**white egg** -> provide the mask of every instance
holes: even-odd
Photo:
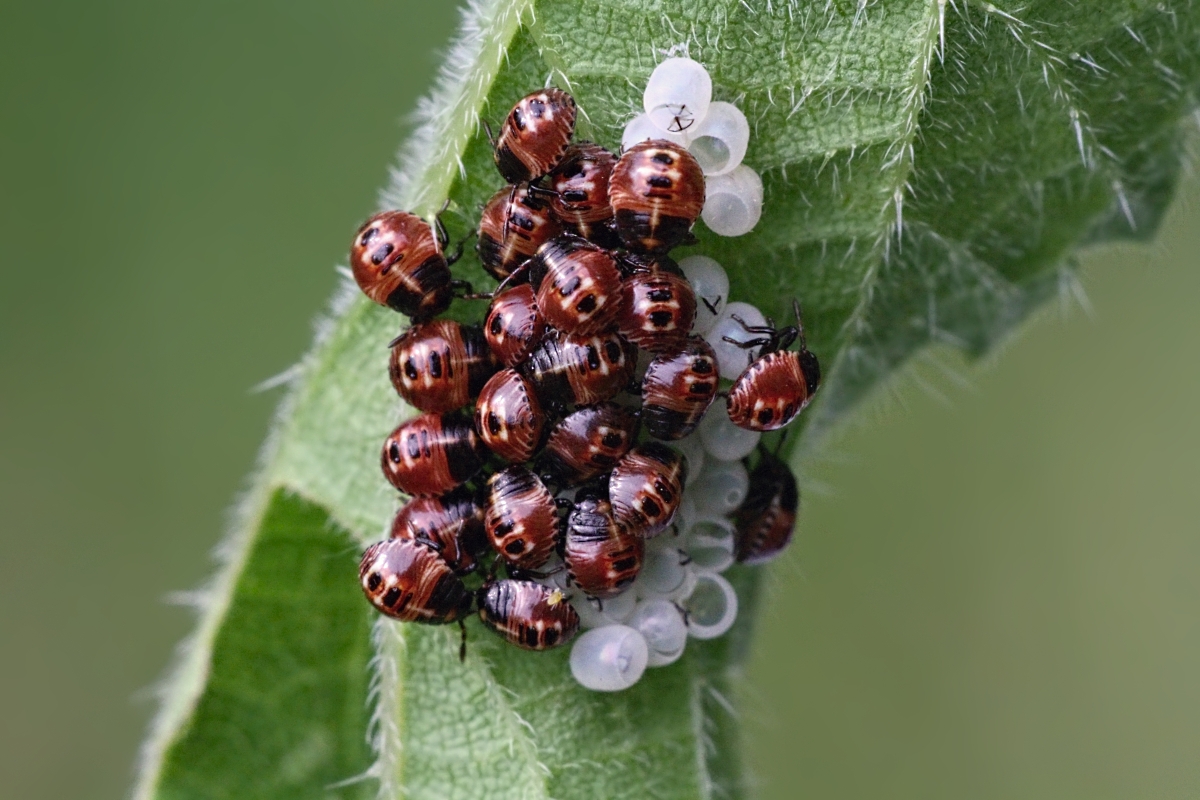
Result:
[[[693,568],[698,572],[722,572],[734,563],[736,546],[733,522],[726,518],[713,516],[697,520],[688,530],[683,547],[691,558]]]
[[[734,237],[744,235],[753,229],[761,218],[763,203],[763,185],[760,176],[745,164],[741,164],[728,173],[707,177],[706,182],[706,199],[700,216],[709,229],[721,236]]]
[[[666,551],[678,551],[684,549],[685,538],[686,516],[691,501],[685,492],[674,520],[662,533],[645,541],[645,552],[665,550]],[[694,515],[694,508],[690,513]]]
[[[753,452],[761,439],[761,432],[746,430],[735,425],[729,418],[724,403],[718,408],[712,408],[702,421],[696,434],[700,437],[707,454],[716,460],[729,461],[740,460]]]
[[[686,135],[706,117],[710,106],[712,93],[712,80],[707,70],[698,62],[686,57],[667,58],[655,68],[648,80],[643,97],[644,109],[655,126],[665,132]]]
[[[689,130],[688,150],[696,159],[706,176],[719,176],[730,172],[740,165],[746,153],[750,136],[750,127],[745,116],[738,107],[730,103],[717,101],[710,104],[707,114],[701,122]]]
[[[691,637],[699,639],[713,639],[727,632],[736,620],[738,609],[738,599],[732,585],[720,575],[706,572],[698,574],[696,584],[692,592],[682,605],[687,615],[688,632]]]
[[[685,148],[687,144],[687,138],[681,134],[672,134],[661,130],[654,125],[647,114],[643,113],[634,118],[627,123],[623,132],[621,143],[624,151],[641,142],[649,140],[666,140]]]
[[[721,516],[730,514],[742,504],[749,490],[749,477],[746,468],[738,461],[714,461],[708,464],[692,492],[697,513],[701,516]]]
[[[674,662],[682,655],[687,643],[688,634],[687,627],[682,614],[674,603],[663,600],[648,600],[639,603],[637,608],[627,624],[640,632],[646,640],[648,647],[648,666],[653,667],[664,666]]]
[[[572,647],[569,662],[573,677],[584,687],[596,691],[619,691],[629,688],[640,680],[647,665],[649,652],[646,640],[639,631],[624,625],[610,625],[589,630],[577,637]]]
[[[683,551],[653,548],[646,551],[642,568],[631,587],[639,599],[659,599],[676,600],[687,596],[691,592],[696,580],[695,571],[690,568],[688,556]]]
[[[622,623],[632,614],[636,607],[637,597],[633,591],[627,590],[614,597],[603,600],[586,596],[576,590],[576,594],[571,598],[571,603],[579,615],[581,627],[587,629]]]
[[[704,336],[712,329],[728,301],[729,291],[729,281],[727,273],[719,263],[713,259],[702,255],[691,255],[681,260],[678,265],[690,283],[697,297],[697,312],[693,327],[693,333]]]

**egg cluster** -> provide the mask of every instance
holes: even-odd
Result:
[[[739,236],[753,230],[762,214],[763,186],[760,176],[742,161],[749,145],[750,127],[746,117],[734,103],[712,100],[712,81],[706,69],[691,58],[673,57],[662,62],[651,75],[644,94],[644,111],[625,126],[621,147],[626,148],[648,139],[664,139],[687,148],[700,165],[706,177],[706,196],[701,218],[713,232],[723,236]]]
[[[422,413],[401,423],[384,442],[380,463],[387,481],[410,498],[394,516],[388,538],[367,548],[359,576],[367,600],[387,616],[411,622],[459,623],[475,612],[487,627],[518,647],[539,651],[574,641],[569,663],[574,677],[586,688],[613,692],[635,684],[647,667],[670,665],[682,655],[688,638],[714,639],[736,620],[738,596],[721,573],[735,562],[760,563],[778,555],[791,539],[799,501],[796,479],[759,437],[793,422],[817,390],[821,373],[798,325],[778,328],[751,305],[728,301],[729,277],[716,260],[695,254],[676,263],[668,253],[688,242],[697,217],[718,233],[737,236],[752,229],[761,214],[762,183],[742,162],[750,128],[735,105],[711,101],[712,81],[698,62],[672,57],[658,66],[645,89],[645,112],[627,126],[619,155],[591,142],[573,142],[576,107],[570,94],[548,87],[517,102],[494,142],[495,164],[506,182],[482,210],[476,248],[483,266],[500,284],[486,296],[451,276],[445,231],[405,211],[386,211],[367,220],[355,236],[349,258],[356,281],[370,298],[409,316],[413,323],[390,343],[389,376],[400,397]],[[491,301],[481,327],[438,316],[458,299]],[[709,411],[717,397],[725,398],[725,413]]]

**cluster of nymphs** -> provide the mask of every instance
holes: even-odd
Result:
[[[746,233],[761,212],[761,181],[740,163],[750,130],[735,106],[711,102],[711,82],[704,68],[690,59],[669,59],[655,71],[645,94],[647,114],[631,123],[620,157],[597,145],[573,140],[576,108],[570,94],[552,88],[530,94],[514,106],[494,143],[496,164],[507,183],[482,210],[477,250],[485,269],[501,283],[485,296],[451,277],[445,232],[402,210],[376,214],[357,231],[351,252],[353,275],[368,297],[412,317],[412,325],[391,342],[390,377],[401,398],[423,413],[400,424],[383,443],[382,468],[389,483],[411,498],[396,514],[388,538],[366,549],[359,574],[366,597],[383,614],[410,622],[451,623],[477,612],[484,625],[518,647],[539,651],[575,641],[569,662],[575,678],[589,689],[615,691],[634,685],[646,667],[670,664],[682,655],[687,639],[719,637],[737,617],[737,595],[720,573],[734,562],[758,563],[776,556],[790,541],[798,504],[797,484],[788,467],[758,439],[794,420],[818,388],[819,368],[798,327],[777,328],[750,304],[728,302],[729,280],[721,265],[701,255],[674,262],[669,250],[687,241],[700,214],[715,231]],[[438,317],[458,297],[491,300],[482,328]],[[723,409],[705,414],[718,396],[725,398]]]

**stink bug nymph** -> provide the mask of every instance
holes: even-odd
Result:
[[[717,394],[719,378],[716,357],[711,346],[702,338],[694,336],[688,339],[677,351],[664,353],[652,360],[642,381],[643,420],[649,433],[656,438],[667,440],[677,440],[689,435],[696,429]]]
[[[680,146],[664,140],[651,140],[634,145],[619,158],[610,179],[609,194],[617,228],[622,240],[629,249],[636,252],[664,253],[687,238],[702,209],[705,198],[705,185],[703,172],[693,156]]]
[[[558,218],[580,236],[606,247],[616,244],[612,224],[613,212],[609,199],[609,180],[617,159],[609,150],[590,142],[579,142],[569,147],[562,161],[549,176],[549,187],[554,193],[552,207]]]
[[[350,254],[350,265],[356,281],[365,294],[377,303],[387,306],[416,320],[430,319],[448,308],[453,298],[453,289],[449,263],[443,252],[445,243],[422,218],[404,211],[388,211],[374,215],[363,224],[355,235]]]
[[[375,608],[388,616],[405,621],[438,624],[457,621],[469,614],[472,606],[472,596],[446,562],[430,547],[409,539],[395,538],[373,544],[365,551],[360,564],[360,582],[365,595]]]
[[[498,280],[503,280],[536,252],[539,246],[562,233],[564,227],[552,213],[548,202],[536,195],[528,183],[503,187],[489,201],[481,214],[477,251],[484,268]]]
[[[542,481],[528,469],[520,466],[510,466],[494,474],[488,481],[488,502],[485,514],[485,528],[492,546],[511,569],[534,571],[545,565],[558,546],[562,526],[557,511],[557,503]]]
[[[580,625],[580,619],[576,611],[566,600],[561,590],[545,587],[532,581],[504,579],[486,583],[478,592],[479,615],[485,626],[515,645],[528,650],[543,650],[564,644],[574,637]]]
[[[550,481],[566,485],[574,485],[591,479],[611,470],[633,445],[636,438],[639,420],[637,414],[633,409],[610,402],[603,402],[576,410],[559,421],[552,430],[537,464],[539,472]]]
[[[749,365],[734,382],[727,399],[727,411],[730,419],[736,426],[755,431],[770,431],[779,429],[792,422],[811,400],[820,383],[820,368],[818,360],[806,347],[798,301],[793,304],[798,325],[777,329],[769,319],[766,326],[748,326],[739,318],[734,317],[753,338],[741,341],[725,336],[724,340],[745,349],[761,347],[760,356]],[[798,339],[800,348],[795,352],[786,349]]]
[[[644,555],[644,539],[614,519],[611,505],[607,498],[592,496],[579,497],[569,515],[563,555],[571,580],[587,595],[601,599],[615,597],[633,582],[641,568]]]
[[[483,464],[479,443],[469,418],[459,414],[423,414],[401,423],[387,438],[382,451],[381,464],[385,477],[399,490],[410,495],[441,495],[464,483],[480,470]]]
[[[425,412],[441,413],[461,407],[477,396],[486,382],[500,367],[478,326],[462,326],[451,320],[440,319],[412,325],[391,343],[389,374],[397,393],[414,407]]]
[[[524,462],[532,458],[541,441],[546,415],[531,383],[514,369],[505,368],[492,377],[484,387],[477,401],[475,416],[476,430],[484,444],[494,453],[510,463]]]
[[[412,497],[394,516],[390,533],[391,538],[409,539],[428,545],[440,554],[443,560],[459,575],[474,572],[479,556],[489,548],[483,521],[483,510],[464,486],[445,495]]]
[[[535,180],[547,174],[561,161],[574,133],[576,114],[576,104],[570,94],[556,88],[548,88],[530,94],[518,101],[505,120],[495,144],[494,156],[497,167],[506,181],[513,184]]]
[[[615,519],[637,534],[649,538],[665,530],[672,520],[680,503],[687,470],[686,462],[680,454],[658,442],[646,442],[632,449],[618,463],[609,478],[609,495]]]
[[[800,498],[796,480],[787,464],[760,445],[761,458],[750,475],[749,492],[734,516],[735,530],[735,554],[737,561],[750,564],[765,563],[780,554],[792,540]]]
[[[630,384],[636,367],[636,348],[616,333],[608,333],[589,336],[565,335],[555,332],[546,336],[541,345],[522,366],[523,371],[533,382],[544,405],[548,407],[561,407],[567,404],[590,405],[612,398]]]
[[[523,283],[498,292],[492,300],[484,326],[484,335],[491,349],[505,366],[515,367],[527,360],[529,356],[541,341],[546,329],[545,323],[536,306],[534,289],[528,284]]]
[[[677,349],[687,338],[696,319],[697,301],[695,293],[687,279],[682,275],[656,265],[654,269],[639,269],[624,279],[621,286],[623,301],[618,328],[622,335],[639,346],[656,353]]]
[[[548,325],[569,334],[587,334],[598,333],[611,327],[620,313],[622,296],[620,271],[612,254],[578,237],[569,235],[560,237],[541,246],[529,264],[530,283],[535,289],[538,310]]]

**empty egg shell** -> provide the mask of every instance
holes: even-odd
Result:
[[[583,687],[596,691],[619,691],[629,688],[639,681],[648,663],[649,651],[645,637],[635,629],[624,625],[610,625],[586,631],[576,638],[569,658],[572,675]]]
[[[668,133],[685,135],[705,118],[709,110],[712,93],[712,80],[707,70],[699,63],[692,59],[684,57],[667,58],[655,68],[647,82],[643,97],[643,106],[651,121],[657,128]]]
[[[708,178],[728,174],[740,165],[747,151],[750,135],[750,126],[745,116],[737,106],[726,102],[713,102],[703,120],[688,131],[690,140],[688,148]]]
[[[744,235],[753,229],[761,218],[763,203],[763,185],[760,176],[752,169],[743,164],[727,173],[706,178],[706,199],[700,216],[709,229],[721,236],[734,237]]]

